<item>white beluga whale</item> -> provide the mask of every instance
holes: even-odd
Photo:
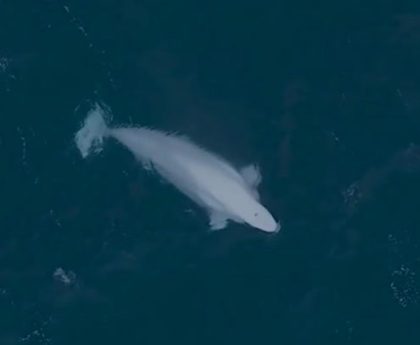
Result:
[[[88,156],[91,151],[101,151],[104,138],[111,137],[115,139],[129,150],[142,164],[147,170],[154,170],[178,189],[208,212],[210,220],[210,228],[214,230],[225,228],[229,220],[239,223],[245,223],[255,228],[268,232],[277,232],[280,228],[280,224],[261,203],[257,189],[261,181],[261,175],[257,165],[250,165],[239,170],[235,169],[229,162],[217,155],[197,145],[184,136],[163,132],[158,130],[140,127],[108,127],[105,119],[107,114],[101,106],[97,105],[88,113],[83,126],[75,135],[75,141],[83,157]]]

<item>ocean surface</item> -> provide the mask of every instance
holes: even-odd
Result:
[[[0,345],[185,344],[420,344],[420,7],[398,5],[385,1],[314,2],[310,1],[74,0],[0,0]],[[279,234],[271,235],[234,222],[222,231],[210,232],[206,213],[156,174],[146,172],[127,150],[111,140],[104,143],[103,151],[83,159],[73,138],[96,101],[108,106],[114,125],[145,126],[188,135],[193,141],[226,158],[238,168],[255,162],[261,167],[263,179],[259,189],[262,201],[283,226]]]

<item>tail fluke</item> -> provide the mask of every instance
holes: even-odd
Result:
[[[91,152],[97,153],[101,152],[104,138],[108,135],[108,128],[106,119],[109,118],[109,113],[102,107],[97,103],[96,103],[93,108],[89,111],[81,129],[75,134],[75,142],[83,158],[86,158]]]

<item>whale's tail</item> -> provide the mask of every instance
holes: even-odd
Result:
[[[93,108],[89,111],[81,129],[75,134],[75,142],[83,158],[86,158],[91,152],[97,153],[101,152],[104,138],[108,136],[109,132],[107,124],[107,120],[110,120],[110,113],[107,109],[96,103]]]

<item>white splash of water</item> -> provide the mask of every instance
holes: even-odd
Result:
[[[83,158],[86,158],[91,152],[97,153],[101,152],[102,148],[103,140],[107,133],[107,127],[106,123],[107,113],[99,104],[95,104],[95,106],[88,114],[81,129],[76,133],[75,138],[75,142]]]
[[[410,306],[418,305],[420,301],[420,288],[418,284],[418,278],[416,272],[417,271],[411,267],[416,267],[416,264],[411,260],[407,258],[407,253],[414,252],[418,252],[417,247],[413,247],[413,243],[407,239],[402,239],[392,234],[388,234],[388,241],[390,245],[391,253],[396,263],[401,262],[392,270],[390,280],[391,280],[390,285],[394,298],[403,309]]]
[[[49,319],[43,321],[39,324],[35,325],[35,329],[30,331],[23,336],[20,337],[19,342],[19,343],[26,344],[26,343],[31,344],[51,344],[52,340],[48,335],[48,330],[49,326],[52,321],[51,317],[47,318]]]
[[[411,305],[418,304],[420,295],[419,291],[416,285],[416,273],[411,269],[405,265],[401,265],[399,269],[392,271],[392,280],[390,286],[393,293],[394,297],[398,302],[401,307],[405,308]]]
[[[76,279],[76,274],[72,271],[70,271],[66,272],[63,268],[59,267],[54,271],[53,276],[55,280],[67,286],[74,284],[74,283]]]
[[[27,154],[27,146],[26,139],[20,127],[17,127],[17,131],[19,135],[22,146],[22,163],[25,168],[28,164],[27,163],[27,158],[26,160]]]
[[[5,57],[0,57],[0,72],[2,73],[6,72],[9,66],[9,59],[8,59]]]

